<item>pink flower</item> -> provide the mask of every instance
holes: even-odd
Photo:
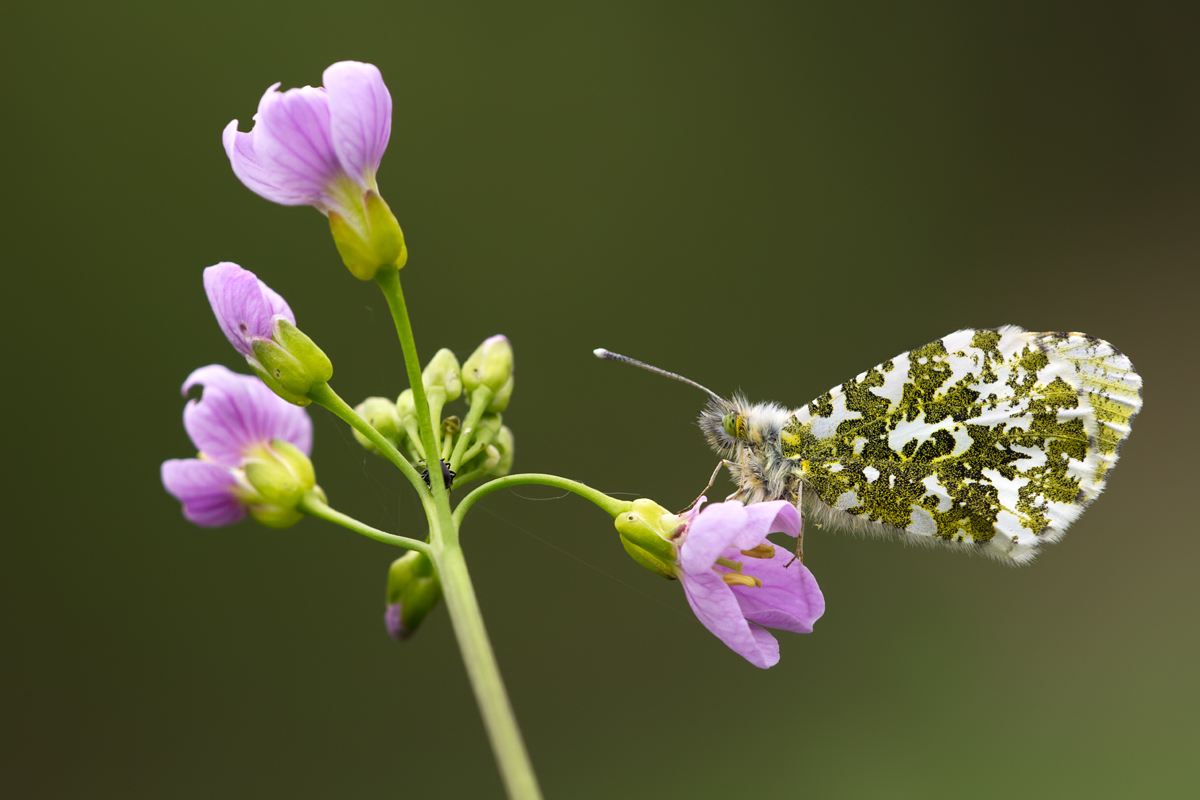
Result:
[[[390,137],[392,99],[376,66],[352,61],[334,63],[323,74],[324,87],[291,89],[280,93],[276,82],[261,98],[250,133],[239,132],[236,118],[227,125],[221,137],[234,172],[247,187],[264,198],[283,205],[312,205],[327,215],[332,211],[352,216],[367,191],[378,191],[376,173]]]
[[[189,401],[183,413],[184,428],[200,453],[200,458],[168,460],[161,465],[161,476],[164,488],[182,503],[184,516],[193,523],[205,527],[219,527],[237,522],[257,506],[255,489],[246,481],[245,468],[249,462],[273,456],[280,445],[272,445],[272,441],[292,446],[306,457],[312,450],[312,424],[306,411],[279,398],[257,378],[234,373],[223,366],[211,365],[193,371],[183,385],[184,395],[193,385],[203,385],[202,399]]]
[[[766,534],[778,532],[796,536],[801,530],[801,516],[794,506],[783,500],[745,506],[739,501],[728,501],[701,508],[704,498],[686,516],[680,544],[675,572],[681,580],[687,601],[701,623],[724,643],[759,668],[768,668],[780,661],[778,642],[766,627],[801,633],[812,633],[814,623],[824,612],[824,598],[811,572],[800,561],[793,562],[793,554],[770,544]]]

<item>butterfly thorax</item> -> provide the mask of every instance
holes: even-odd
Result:
[[[730,463],[729,470],[739,489],[731,496],[746,503],[780,499],[795,501],[802,476],[799,468],[800,458],[795,454],[785,455],[781,448],[787,426],[795,424],[795,414],[776,403],[750,403],[739,394],[730,400],[712,400],[701,415],[700,425],[712,447]]]

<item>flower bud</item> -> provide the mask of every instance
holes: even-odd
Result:
[[[450,349],[443,348],[439,350],[428,364],[422,374],[422,380],[427,394],[431,394],[436,390],[440,389],[443,393],[445,402],[452,402],[461,396],[463,388],[458,360]]]
[[[508,379],[505,383],[494,395],[487,408],[487,412],[498,413],[506,411],[513,390],[514,378],[510,375]]]
[[[394,445],[399,447],[404,434],[396,408],[395,404],[387,398],[379,397],[369,397],[355,407],[355,411],[373,428]],[[378,453],[377,449],[373,443],[356,430],[352,430],[354,437],[368,451]]]
[[[391,564],[388,575],[387,596],[387,608],[385,614],[385,624],[390,635],[400,642],[411,637],[423,620],[436,606],[441,597],[441,585],[432,561],[426,555],[411,551]]]
[[[328,213],[330,227],[337,249],[348,269],[360,280],[372,280],[380,268],[403,267],[407,259],[407,252],[402,232],[397,220],[382,197],[373,189],[366,192],[359,203],[347,203],[340,213],[331,209]]]
[[[511,471],[514,457],[514,438],[510,429],[503,425],[487,450],[495,449],[499,456],[497,462],[487,468],[487,477],[503,477]]]
[[[498,395],[511,379],[513,372],[513,351],[509,340],[501,334],[486,339],[467,360],[463,365],[462,374],[462,382],[467,392],[471,393],[481,386],[486,386]],[[511,395],[511,386],[507,392]],[[503,404],[507,405],[507,397]]]
[[[682,526],[683,520],[648,498],[633,501],[631,508],[615,517],[615,525],[620,535],[624,548],[637,563],[669,579],[676,579],[677,548],[672,537]]]
[[[407,434],[407,441],[415,452],[417,460],[425,460],[424,452],[417,420],[414,394],[412,389],[406,389],[398,397],[396,403],[396,410],[401,429]]]

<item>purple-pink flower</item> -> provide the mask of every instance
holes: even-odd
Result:
[[[285,205],[311,205],[328,215],[332,210],[344,216],[354,216],[354,209],[361,209],[363,194],[370,190],[377,191],[376,174],[390,136],[392,99],[377,67],[351,60],[332,64],[323,74],[324,87],[305,87],[279,92],[277,83],[269,88],[260,101],[251,132],[239,132],[236,118],[223,131],[223,144],[235,174],[248,188],[268,200]]]
[[[183,416],[184,427],[199,452],[199,458],[167,460],[161,466],[161,476],[164,488],[182,503],[184,516],[195,524],[206,527],[218,527],[231,524],[245,517],[248,509],[255,506],[255,491],[246,481],[244,468],[248,462],[271,454],[271,440],[280,440],[294,446],[306,456],[312,451],[312,424],[306,411],[281,399],[255,377],[235,373],[222,366],[212,365],[195,370],[181,387],[185,395],[192,386],[203,386],[202,398],[187,402]]]
[[[799,560],[792,563],[794,555],[769,543],[766,534],[778,532],[796,536],[801,530],[801,516],[793,505],[783,500],[744,505],[739,501],[718,502],[701,509],[704,497],[684,516],[685,526],[679,551],[676,572],[683,585],[687,601],[701,623],[737,653],[759,668],[769,668],[779,661],[778,641],[765,627],[809,634],[824,611],[824,598],[811,572]]]
[[[268,340],[272,339],[273,323],[276,317],[280,317],[295,325],[295,317],[285,300],[252,273],[231,262],[221,262],[204,270],[203,277],[204,288],[219,325],[230,342],[239,353],[248,358],[254,358],[252,346],[255,339]]]

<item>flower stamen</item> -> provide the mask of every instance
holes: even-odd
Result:
[[[762,587],[762,581],[756,577],[734,573],[726,573],[721,575],[723,581],[730,586],[748,586],[758,588]]]
[[[715,563],[718,565],[725,567],[732,570],[736,573],[741,573],[744,567],[744,563],[735,561],[722,557],[718,557]]]
[[[761,559],[772,559],[775,554],[775,547],[767,543],[763,543],[751,549],[739,551],[741,554],[750,558]]]

